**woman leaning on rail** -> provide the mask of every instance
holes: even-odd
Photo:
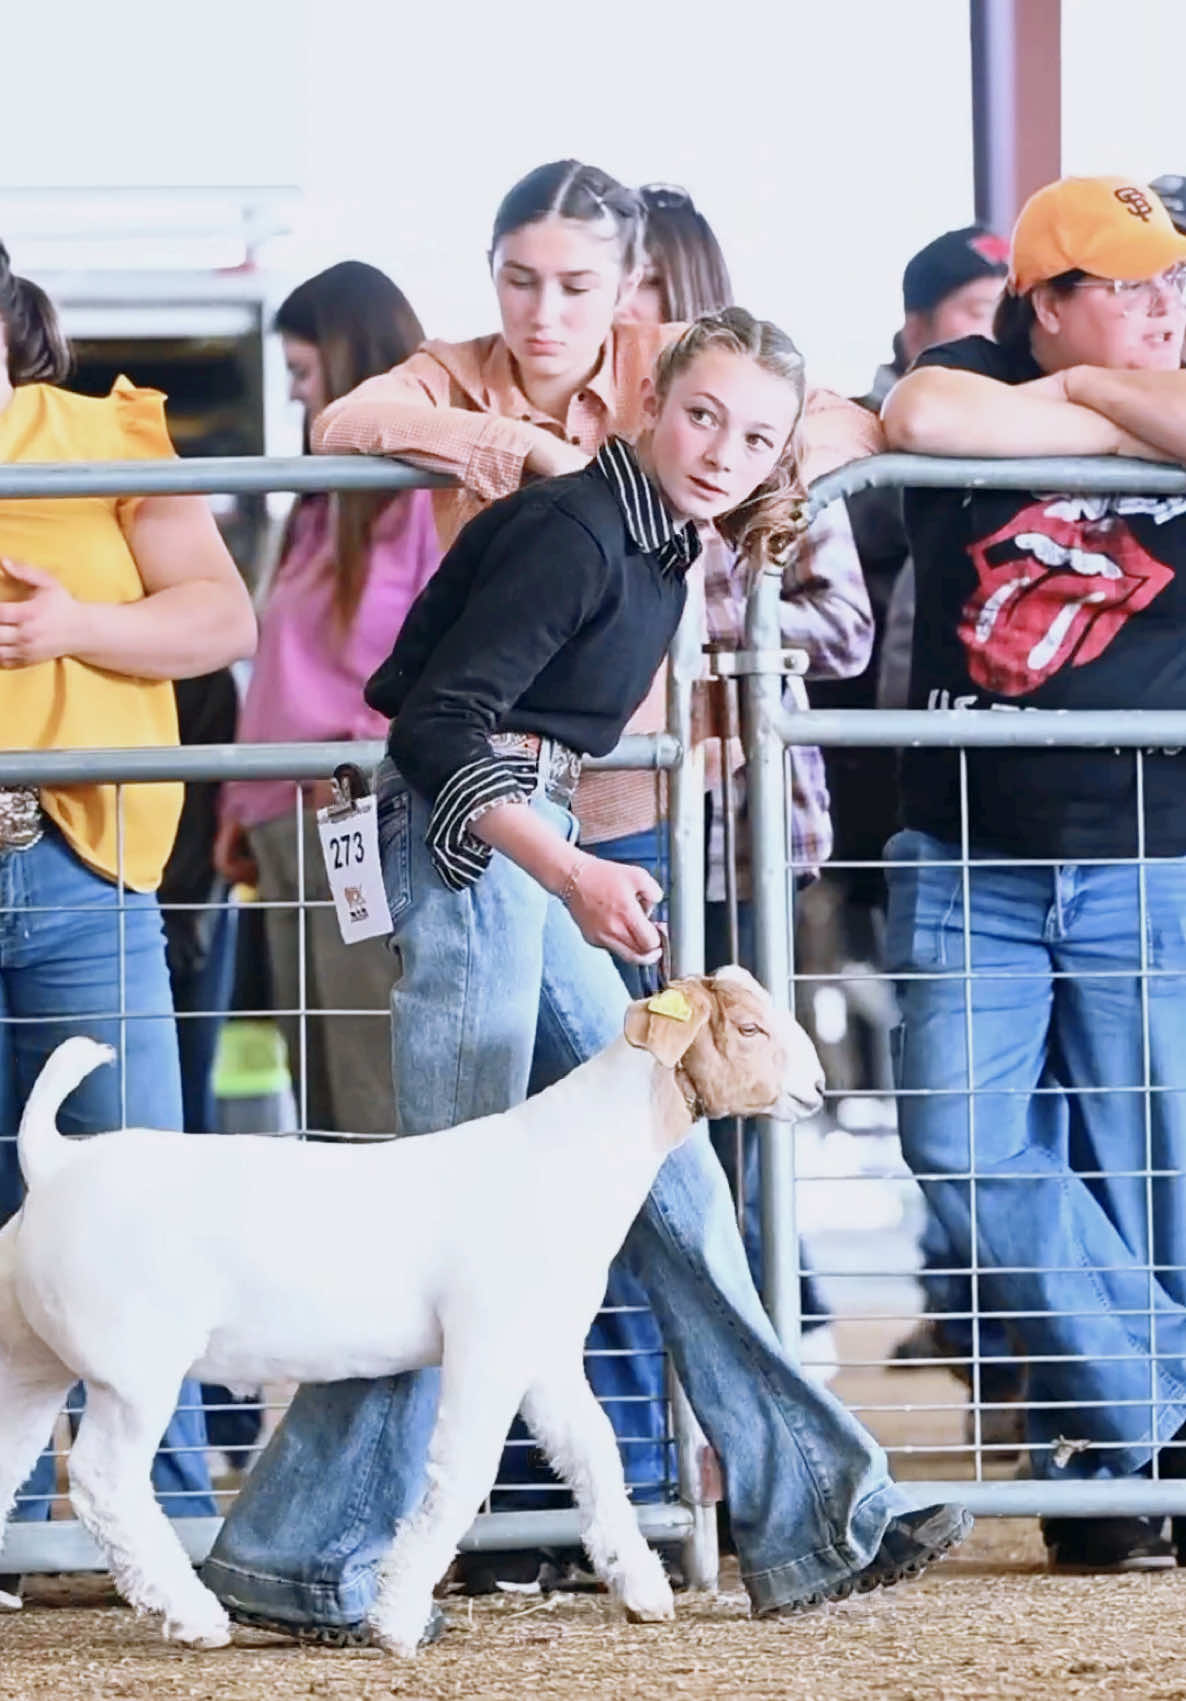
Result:
[[[889,842],[887,959],[900,980],[896,1064],[902,1146],[964,1266],[976,1258],[989,1308],[1014,1328],[1031,1363],[1029,1435],[1036,1477],[1084,1482],[1146,1474],[1155,1453],[1160,1476],[1186,1477],[1186,1045],[1186,757],[1174,750],[984,748],[968,752],[965,778],[953,753],[913,748],[903,758],[903,830]],[[892,446],[925,454],[988,457],[1119,454],[1186,463],[1186,243],[1150,187],[1121,178],[1067,178],[1039,190],[1023,208],[1013,234],[1008,284],[989,340],[975,335],[928,350],[886,399],[883,416]],[[1113,496],[999,490],[907,490],[904,514],[918,585],[910,696],[914,708],[1186,711],[1186,499],[1140,492]],[[1043,1520],[1051,1565],[1076,1569],[1148,1569],[1175,1561],[1157,1519],[1068,1517]],[[1067,1119],[1034,1116],[1048,1078],[1066,1094]],[[1186,1529],[1175,1519],[1178,1564],[1186,1557]]]
[[[173,840],[182,798],[181,784],[86,785],[0,786],[0,1221],[16,1213],[23,1197],[14,1139],[24,1098],[48,1054],[68,1035],[82,1031],[117,1046],[117,1067],[100,1072],[71,1095],[61,1121],[66,1133],[87,1134],[126,1124],[181,1129],[182,1103],[175,1024],[156,889]],[[200,676],[254,651],[255,622],[247,593],[202,498],[165,496],[0,499],[0,737],[3,747],[42,750],[176,745],[178,735],[173,679]],[[107,398],[82,397],[60,387],[70,368],[70,354],[51,304],[39,288],[14,274],[0,244],[0,464],[170,459],[174,453],[165,424],[163,396],[119,378]],[[204,1459],[205,1431],[194,1385],[187,1383],[155,1464],[154,1481],[172,1515],[214,1513]],[[54,1484],[53,1461],[44,1454],[17,1506],[17,1518],[47,1517]]]

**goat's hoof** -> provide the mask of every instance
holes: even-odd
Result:
[[[166,1618],[163,1627],[164,1638],[198,1650],[211,1650],[227,1646],[232,1642],[230,1620],[221,1610],[217,1616],[211,1615],[206,1621]]]
[[[441,1639],[446,1629],[446,1619],[434,1599],[425,1619],[414,1625],[412,1615],[405,1611],[384,1610],[380,1603],[367,1618],[375,1643],[389,1653],[402,1658],[413,1658],[417,1652]]]
[[[624,1595],[623,1604],[628,1621],[637,1624],[646,1624],[666,1622],[675,1618],[674,1597],[665,1581],[663,1590],[631,1590]]]
[[[420,1637],[405,1630],[388,1629],[372,1622],[372,1628],[375,1640],[384,1651],[398,1658],[411,1659],[415,1657],[421,1644]]]

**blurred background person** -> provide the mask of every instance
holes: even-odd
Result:
[[[910,258],[902,274],[903,322],[893,339],[891,361],[878,369],[864,404],[878,409],[890,389],[926,349],[970,335],[989,336],[1007,271],[1008,242],[986,227],[973,225],[942,233]],[[907,707],[914,610],[914,577],[903,523],[901,489],[874,490],[847,499],[874,615],[876,635],[870,665],[858,679],[825,687],[816,700],[825,707]],[[895,1014],[883,980],[885,885],[880,867],[851,867],[828,872],[833,960],[847,981],[850,1088],[885,1104],[892,1089],[888,1036]],[[827,756],[839,861],[876,863],[898,823],[898,754],[889,748],[832,748]],[[971,1279],[954,1272],[959,1261],[938,1219],[927,1209],[920,1244],[924,1308],[928,1315],[898,1344],[893,1357],[901,1362],[949,1357],[957,1376],[970,1383],[973,1351]],[[993,1446],[1017,1445],[1021,1431],[1019,1400],[1024,1391],[1024,1372],[1007,1362],[1013,1349],[1004,1326],[992,1318],[980,1323],[978,1352],[987,1361],[980,1375],[980,1440]]]
[[[181,785],[0,787],[0,1221],[13,1217],[24,1196],[14,1140],[24,1100],[49,1053],[70,1034],[87,1033],[117,1047],[117,1067],[99,1072],[72,1095],[60,1118],[64,1132],[84,1135],[128,1125],[181,1130],[183,1113],[177,1037],[156,888],[174,841],[182,797]],[[250,599],[203,499],[181,496],[116,497],[7,499],[0,507],[0,721],[8,748],[172,747],[179,741],[173,679],[201,676],[252,652],[256,634]],[[80,397],[62,388],[72,360],[54,309],[43,291],[15,274],[0,244],[0,461],[7,463],[172,459],[162,395],[118,379],[107,397]],[[153,1467],[153,1481],[170,1515],[214,1515],[197,1385],[187,1380]],[[44,1454],[22,1492],[16,1518],[48,1518],[55,1477],[53,1459]]]
[[[383,737],[387,722],[364,704],[361,686],[389,652],[408,609],[441,558],[429,490],[300,496],[290,512],[275,572],[263,595],[259,649],[237,724],[241,742],[332,741]],[[383,938],[345,946],[332,905],[316,825],[316,807],[330,801],[330,782],[238,781],[224,784],[215,861],[223,877],[256,886],[264,909],[273,1003],[287,1042],[294,1076],[304,1074],[306,1127],[345,1134],[390,1134],[393,1124],[388,1005],[394,962]],[[311,418],[368,378],[405,360],[423,339],[422,327],[405,296],[384,273],[358,261],[344,261],[303,282],[283,301],[274,318],[290,376],[290,396],[304,407],[306,449]],[[304,880],[299,877],[296,804],[301,796]]]

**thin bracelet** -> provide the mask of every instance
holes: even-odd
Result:
[[[563,885],[558,894],[560,901],[566,908],[570,906],[580,882],[583,864],[578,859],[573,864]]]

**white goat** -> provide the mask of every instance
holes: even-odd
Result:
[[[423,1502],[400,1526],[382,1571],[370,1624],[389,1651],[412,1655],[432,1610],[432,1591],[493,1481],[508,1425],[518,1408],[576,1497],[592,1564],[636,1620],[671,1618],[672,1595],[658,1559],[643,1539],[627,1498],[613,1433],[584,1376],[581,1347],[604,1290],[607,1272],[665,1157],[701,1115],[807,1115],[820,1104],[821,1068],[809,1038],[746,972],[732,967],[629,1007],[624,1036],[549,1090],[507,1112],[422,1138],[346,1147],[246,1136],[206,1138],[135,1129],[72,1142],[55,1127],[60,1102],[112,1050],[82,1036],[65,1041],[46,1063],[23,1112],[18,1150],[29,1193],[21,1214],[0,1233],[0,1519],[7,1514],[70,1385],[83,1378],[88,1402],[70,1458],[71,1503],[105,1554],[119,1589],[136,1610],[162,1613],[164,1636],[204,1648],[230,1641],[227,1613],[197,1578],[151,1491],[149,1467],[185,1374],[246,1388],[275,1377],[320,1383],[442,1364],[441,1393]],[[524,1328],[521,1303],[530,1293],[533,1321]]]

